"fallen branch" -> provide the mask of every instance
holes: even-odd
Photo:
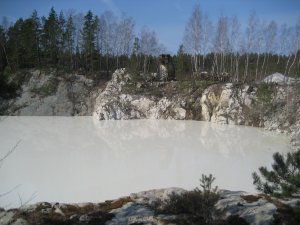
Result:
[[[21,186],[21,184],[17,185],[15,187],[8,191],[4,193],[0,194],[0,198],[4,196],[9,194]]]
[[[19,193],[18,194],[20,205],[19,209],[20,208],[21,208],[26,205],[34,199],[37,195],[37,191],[35,192],[24,202],[23,202],[21,197]]]
[[[5,159],[9,157],[16,149],[22,140],[20,140],[14,145],[16,146],[14,146],[1,158],[0,159],[0,168],[1,168],[3,164]]]

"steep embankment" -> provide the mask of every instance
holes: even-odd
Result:
[[[93,79],[90,79],[85,76],[76,74],[58,74],[54,71],[49,72],[37,70],[32,70],[30,71],[20,72],[11,79],[21,80],[21,87],[16,98],[8,101],[0,101],[0,113],[6,115],[31,116],[62,116],[85,115],[92,115],[94,107],[95,98],[102,89],[97,85]]]
[[[187,119],[208,121],[229,124],[256,126],[291,134],[293,145],[299,148],[300,131],[300,91],[297,85],[262,84],[235,84],[229,83],[215,84],[211,84],[204,82],[157,82],[149,83],[133,81],[130,75],[123,70],[117,70],[105,89],[96,99],[94,115],[98,120],[108,120],[113,119],[120,120],[149,118],[147,119],[175,119],[182,120]]]
[[[150,82],[138,81],[123,69],[115,71],[110,82],[96,82],[95,77],[73,74],[59,74],[53,71],[49,72],[37,70],[26,71],[15,75],[12,79],[21,80],[21,87],[18,92],[19,96],[11,100],[0,100],[0,114],[5,115],[34,116],[38,115],[47,116],[59,116],[92,115],[98,120],[123,119],[141,119],[145,118],[154,119],[201,120],[221,123],[254,126],[291,134],[292,145],[300,147],[300,87],[294,80],[277,75],[265,80],[270,83],[250,84],[215,83],[203,81],[193,81]],[[284,78],[285,84],[279,82]]]

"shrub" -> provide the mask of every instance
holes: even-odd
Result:
[[[285,207],[281,209],[277,209],[277,213],[274,216],[274,220],[273,225],[299,225],[300,223],[300,202],[298,202],[293,208],[288,206],[285,206]]]
[[[216,187],[212,189],[212,184],[215,179],[210,173],[210,176],[202,175],[202,179],[200,179],[202,190],[196,187],[193,191],[189,191],[182,194],[178,194],[174,193],[170,195],[168,199],[156,205],[156,211],[160,213],[173,214],[188,214],[192,221],[198,224],[213,224],[214,219],[220,215],[220,211],[215,208],[215,205],[219,199],[219,195]]]
[[[12,74],[12,70],[11,67],[7,66],[6,66],[3,72],[4,79],[7,81],[11,75]]]
[[[257,90],[256,94],[257,98],[255,103],[260,106],[263,107],[268,107],[272,106],[272,98],[275,91],[276,84],[275,84],[261,83],[263,84],[259,84]]]
[[[0,72],[0,98],[8,99],[13,98],[17,96],[17,92],[19,88],[19,87],[16,83],[12,82],[9,82],[9,79],[12,73],[12,71],[10,67],[6,67],[4,71],[2,72]]]
[[[58,80],[55,78],[51,78],[49,81],[42,86],[38,88],[35,88],[31,89],[31,93],[32,92],[36,94],[40,95],[44,97],[48,96],[53,95],[56,93],[58,86]]]
[[[256,186],[257,190],[261,191],[266,194],[270,194],[277,197],[282,196],[291,196],[296,193],[299,193],[300,189],[300,150],[296,152],[288,153],[285,157],[279,153],[275,153],[273,156],[274,162],[272,166],[272,170],[269,171],[266,167],[260,167],[259,170],[263,178],[263,180],[255,171],[252,175],[253,179],[253,184]]]

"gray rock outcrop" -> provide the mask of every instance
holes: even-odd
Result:
[[[58,75],[55,71],[49,72],[34,70],[27,71],[18,97],[9,101],[0,101],[0,113],[6,115],[33,116],[54,116],[94,115],[96,120],[160,119],[191,120],[200,120],[220,123],[261,127],[271,130],[287,133],[291,135],[291,140],[295,148],[299,148],[300,127],[300,87],[294,79],[292,84],[287,83],[283,85],[276,83],[265,84],[264,80],[259,84],[242,84],[222,83],[214,84],[185,81],[155,82],[141,80],[137,81],[123,69],[115,70],[111,80],[105,87],[98,84],[93,79],[83,75],[73,74]],[[273,74],[271,78],[278,78],[278,74]]]
[[[276,85],[266,86],[246,85],[235,86],[230,83],[226,84],[218,84],[208,87],[203,93],[201,100],[201,119],[207,121],[228,124],[243,125],[261,127],[270,130],[288,134],[290,135],[292,144],[296,149],[300,149],[300,145],[299,141],[300,135],[300,90],[295,86],[286,86]]]
[[[17,98],[9,101],[8,108],[4,114],[23,116],[62,116],[85,115],[91,115],[93,111],[94,100],[97,92],[95,89],[95,82],[91,79],[89,79],[82,75],[72,74],[61,76],[56,75],[55,72],[46,72],[38,70],[29,71],[29,80],[24,82],[21,87],[20,94]]]
[[[113,74],[112,79],[104,90],[96,99],[94,117],[98,120],[117,120],[140,119],[175,119],[179,120],[188,119],[208,121],[227,124],[254,126],[285,133],[290,134],[292,143],[295,148],[299,148],[300,124],[300,91],[297,85],[259,84],[241,84],[223,83],[210,85],[203,89],[198,88],[184,92],[177,88],[173,94],[158,96],[154,93],[163,89],[167,91],[180,84],[175,82],[165,82],[166,86],[162,86],[160,82],[155,82],[149,86],[144,82],[133,83],[131,77],[124,69],[120,69]],[[135,91],[132,93],[128,92],[128,86]]]
[[[113,75],[112,79],[107,85],[104,91],[98,96],[96,100],[94,116],[101,120],[112,120],[145,119],[174,119],[181,120],[186,118],[186,110],[180,105],[181,103],[180,99],[174,100],[169,99],[166,97],[159,98],[154,96],[149,96],[133,94],[127,94],[123,92],[123,88],[126,83],[131,79],[130,75],[126,73],[124,69],[121,69],[116,71]]]
[[[121,198],[113,201],[107,201],[103,203],[70,204],[52,203],[38,203],[20,208],[7,211],[0,212],[0,225],[19,224],[67,224],[104,224],[108,225],[129,224],[182,224],[182,221],[189,221],[189,215],[162,214],[155,211],[155,204],[159,201],[166,201],[172,193],[179,194],[186,192],[186,190],[179,188],[162,189],[150,190],[132,194],[130,196]],[[288,206],[294,205],[298,200],[279,202],[271,198],[261,195],[254,195],[239,191],[235,191],[220,190],[220,198],[215,207],[222,212],[219,217],[224,220],[231,216],[237,216],[245,220],[251,225],[268,225],[272,224],[278,211],[280,204]]]

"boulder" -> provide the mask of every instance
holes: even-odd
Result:
[[[275,205],[271,203],[267,200],[262,197],[258,197],[255,195],[248,194],[244,192],[238,191],[237,192],[224,190],[220,192],[221,198],[216,205],[217,208],[225,212],[225,217],[234,216],[238,216],[246,220],[249,224],[262,225],[267,225],[272,224],[273,220],[274,220],[273,216],[276,212],[277,209]]]
[[[273,74],[272,74],[268,76],[261,81],[263,83],[273,83],[283,85],[291,85],[295,83],[296,83],[296,79],[286,76],[280,73],[275,73]]]
[[[15,214],[13,211],[3,211],[1,212],[0,213],[0,225],[8,225],[12,223],[13,222],[13,218]]]

